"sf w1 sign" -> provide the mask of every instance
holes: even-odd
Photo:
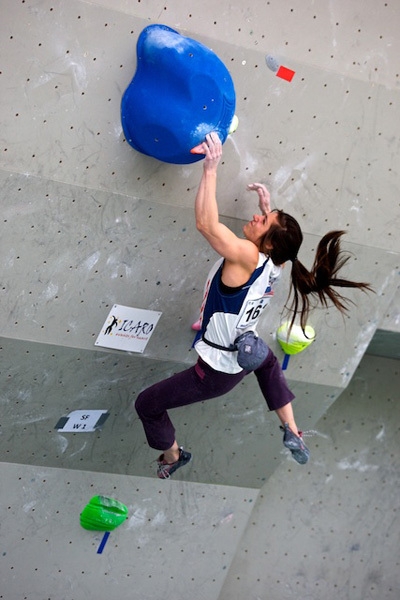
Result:
[[[112,308],[95,343],[99,346],[127,351],[143,353],[149,340],[162,313],[160,312],[128,307],[115,304]]]

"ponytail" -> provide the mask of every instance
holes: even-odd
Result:
[[[292,261],[291,276],[291,282],[288,299],[293,296],[291,303],[288,307],[293,314],[290,325],[292,328],[297,314],[300,313],[300,324],[304,332],[312,305],[313,298],[327,308],[330,302],[343,314],[347,312],[349,300],[340,294],[334,287],[356,288],[362,291],[373,291],[369,284],[365,283],[349,281],[338,276],[340,271],[346,264],[350,257],[341,250],[340,239],[345,231],[332,231],[323,236],[318,245],[313,266],[309,272],[297,257],[303,238],[299,224],[293,217],[278,209],[278,223],[271,226],[264,237],[260,242],[260,251],[268,254],[275,265],[281,265],[288,261]]]
[[[339,293],[334,287],[355,288],[365,291],[372,291],[371,285],[365,283],[352,281],[338,277],[339,272],[346,264],[350,257],[343,252],[340,245],[340,239],[345,231],[331,231],[322,238],[318,245],[314,262],[311,271],[307,270],[297,258],[292,261],[291,278],[291,285],[288,299],[293,293],[293,299],[289,308],[293,313],[291,325],[293,325],[297,312],[300,312],[300,324],[304,332],[312,305],[310,297],[319,301],[324,307],[328,307],[330,302],[343,314],[347,312],[349,300]]]

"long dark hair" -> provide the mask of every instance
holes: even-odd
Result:
[[[296,258],[303,239],[303,237],[299,224],[293,217],[282,211],[278,210],[278,217],[277,222],[271,226],[260,243],[260,251],[269,255],[274,264],[280,265],[291,260],[291,283],[288,300],[293,296],[291,303],[288,307],[292,314],[290,326],[292,326],[298,313],[300,313],[300,324],[304,332],[312,305],[312,300],[316,299],[326,308],[330,301],[342,314],[348,310],[348,300],[337,291],[333,287],[355,288],[365,291],[372,291],[370,284],[351,281],[338,277],[339,272],[348,261],[351,256],[341,251],[340,240],[345,231],[329,231],[319,242],[311,272]]]

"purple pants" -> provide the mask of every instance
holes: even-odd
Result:
[[[142,422],[148,443],[154,449],[164,451],[170,448],[175,440],[175,429],[168,415],[167,410],[222,396],[234,388],[249,372],[244,370],[234,375],[216,371],[199,358],[197,363],[192,367],[151,386],[140,393],[135,403],[135,407]],[[295,395],[289,390],[280,365],[275,356],[270,350],[267,357],[260,367],[254,371],[259,383],[260,389],[271,411],[278,409],[292,401]]]

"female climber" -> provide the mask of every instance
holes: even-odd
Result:
[[[150,446],[159,451],[157,474],[159,478],[168,478],[178,469],[190,461],[192,455],[177,444],[175,431],[167,410],[217,397],[227,393],[253,370],[270,411],[275,411],[282,425],[284,443],[298,463],[305,464],[309,458],[309,451],[296,424],[292,407],[293,394],[288,387],[281,368],[272,351],[254,335],[259,317],[271,298],[274,286],[285,262],[291,261],[292,324],[298,313],[304,330],[311,306],[310,299],[315,298],[325,306],[330,302],[343,313],[346,309],[346,300],[333,287],[357,288],[365,291],[371,289],[368,284],[349,281],[338,277],[338,272],[347,261],[340,248],[340,239],[344,231],[331,231],[320,240],[311,272],[307,270],[297,257],[302,241],[302,232],[296,220],[281,210],[271,211],[268,191],[260,184],[252,184],[248,187],[257,192],[262,215],[255,215],[243,228],[244,238],[239,238],[219,220],[216,192],[217,168],[222,156],[222,145],[217,133],[212,133],[192,151],[205,154],[202,176],[195,200],[196,227],[221,257],[211,270],[207,280],[201,311],[201,326],[194,345],[198,355],[197,363],[192,367],[146,389],[139,394],[135,406]],[[250,354],[251,361],[246,363],[246,351]],[[239,342],[242,338],[246,339],[243,346]]]

